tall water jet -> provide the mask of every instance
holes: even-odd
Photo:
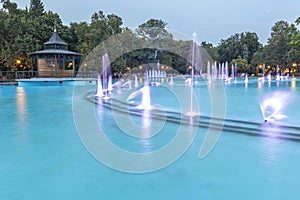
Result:
[[[138,87],[138,82],[137,75],[135,73],[134,78],[135,76],[134,87]]]
[[[221,79],[224,79],[224,63],[222,63],[221,68]]]
[[[103,91],[101,80],[101,76],[99,72],[98,74],[97,81],[97,86],[95,96],[98,97],[103,97],[104,96]]]
[[[272,79],[271,74],[268,74],[267,78],[269,83],[270,81],[271,83]]]
[[[280,81],[280,75],[278,73],[276,76],[276,81]]]
[[[215,79],[217,79],[218,74],[218,70],[217,63],[215,60],[214,64],[215,70]]]
[[[226,80],[229,76],[228,73],[229,75],[228,70],[228,61],[226,61],[225,66],[225,78]]]
[[[174,85],[173,77],[172,73],[171,76],[169,84],[171,85]]]
[[[262,71],[262,82],[266,81],[265,80],[265,64],[263,64]]]
[[[111,76],[110,67],[110,63],[109,59],[108,54],[104,54],[104,56],[102,56],[102,63],[103,79],[103,87],[104,95],[103,99],[109,99],[110,97],[108,96],[109,88],[109,76]],[[111,85],[112,87],[112,82]]]
[[[211,81],[211,71],[210,67],[211,69],[210,65],[210,61],[208,61],[207,66],[207,82],[210,83],[211,83],[212,79]]]
[[[112,75],[109,75],[108,80],[108,86],[107,90],[110,91],[114,90],[113,89],[112,79]]]
[[[193,107],[193,93],[194,95],[193,88],[193,82],[194,74],[195,58],[195,47],[196,33],[194,33],[193,35],[192,54],[192,74],[190,88],[190,111],[186,113],[187,116],[191,116],[192,117],[196,115],[198,115],[198,113],[194,112]]]
[[[245,75],[245,79],[244,82],[247,83],[249,82],[248,76],[247,72]]]
[[[219,63],[219,79],[222,79],[222,72],[221,63]]]

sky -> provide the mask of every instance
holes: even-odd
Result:
[[[236,33],[240,33],[245,31],[256,32],[261,43],[266,44],[267,40],[271,32],[271,28],[277,21],[282,20],[292,23],[300,16],[300,0],[204,0],[153,0],[149,1],[137,0],[41,0],[44,4],[45,10],[50,10],[59,14],[64,24],[68,25],[72,22],[90,21],[92,14],[101,10],[106,14],[115,14],[121,17],[125,26],[133,29],[150,19],[161,19],[168,23],[167,28],[180,32],[192,38],[193,33],[197,34],[197,42],[205,41],[211,43],[215,46],[219,44],[221,39],[225,39]],[[10,0],[17,3],[19,8],[24,8],[30,4],[30,0]]]

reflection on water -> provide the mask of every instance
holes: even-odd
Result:
[[[19,125],[19,127],[23,127],[25,125],[26,117],[26,95],[25,91],[23,87],[17,87],[16,97],[17,109],[17,121]]]
[[[263,82],[260,82],[259,80],[258,85],[258,89],[262,89],[263,86]]]
[[[296,91],[296,79],[293,78],[291,82],[291,89],[292,91]]]
[[[280,179],[282,171],[282,161],[283,147],[283,143],[284,141],[280,139],[281,135],[283,131],[281,127],[274,124],[265,124],[261,126],[261,134],[267,135],[267,137],[264,137],[261,141],[261,150],[262,160],[265,165],[267,170],[268,168],[270,172],[271,173],[275,171],[276,171],[276,176],[270,176],[266,175],[269,181],[272,185],[276,185],[280,184]]]

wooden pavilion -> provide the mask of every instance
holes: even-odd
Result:
[[[44,43],[44,50],[36,51],[29,54],[32,60],[32,71],[37,71],[38,77],[75,77],[77,71],[81,63],[81,59],[83,55],[78,53],[74,52],[68,50],[68,44],[62,40],[55,29],[51,37],[48,41]]]

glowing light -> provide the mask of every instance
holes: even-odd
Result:
[[[287,104],[289,95],[283,92],[276,92],[278,93],[274,93],[270,96],[264,99],[260,105],[261,110],[264,120],[267,121],[282,120],[280,119],[286,118],[286,116],[282,114],[284,107],[285,104]]]

